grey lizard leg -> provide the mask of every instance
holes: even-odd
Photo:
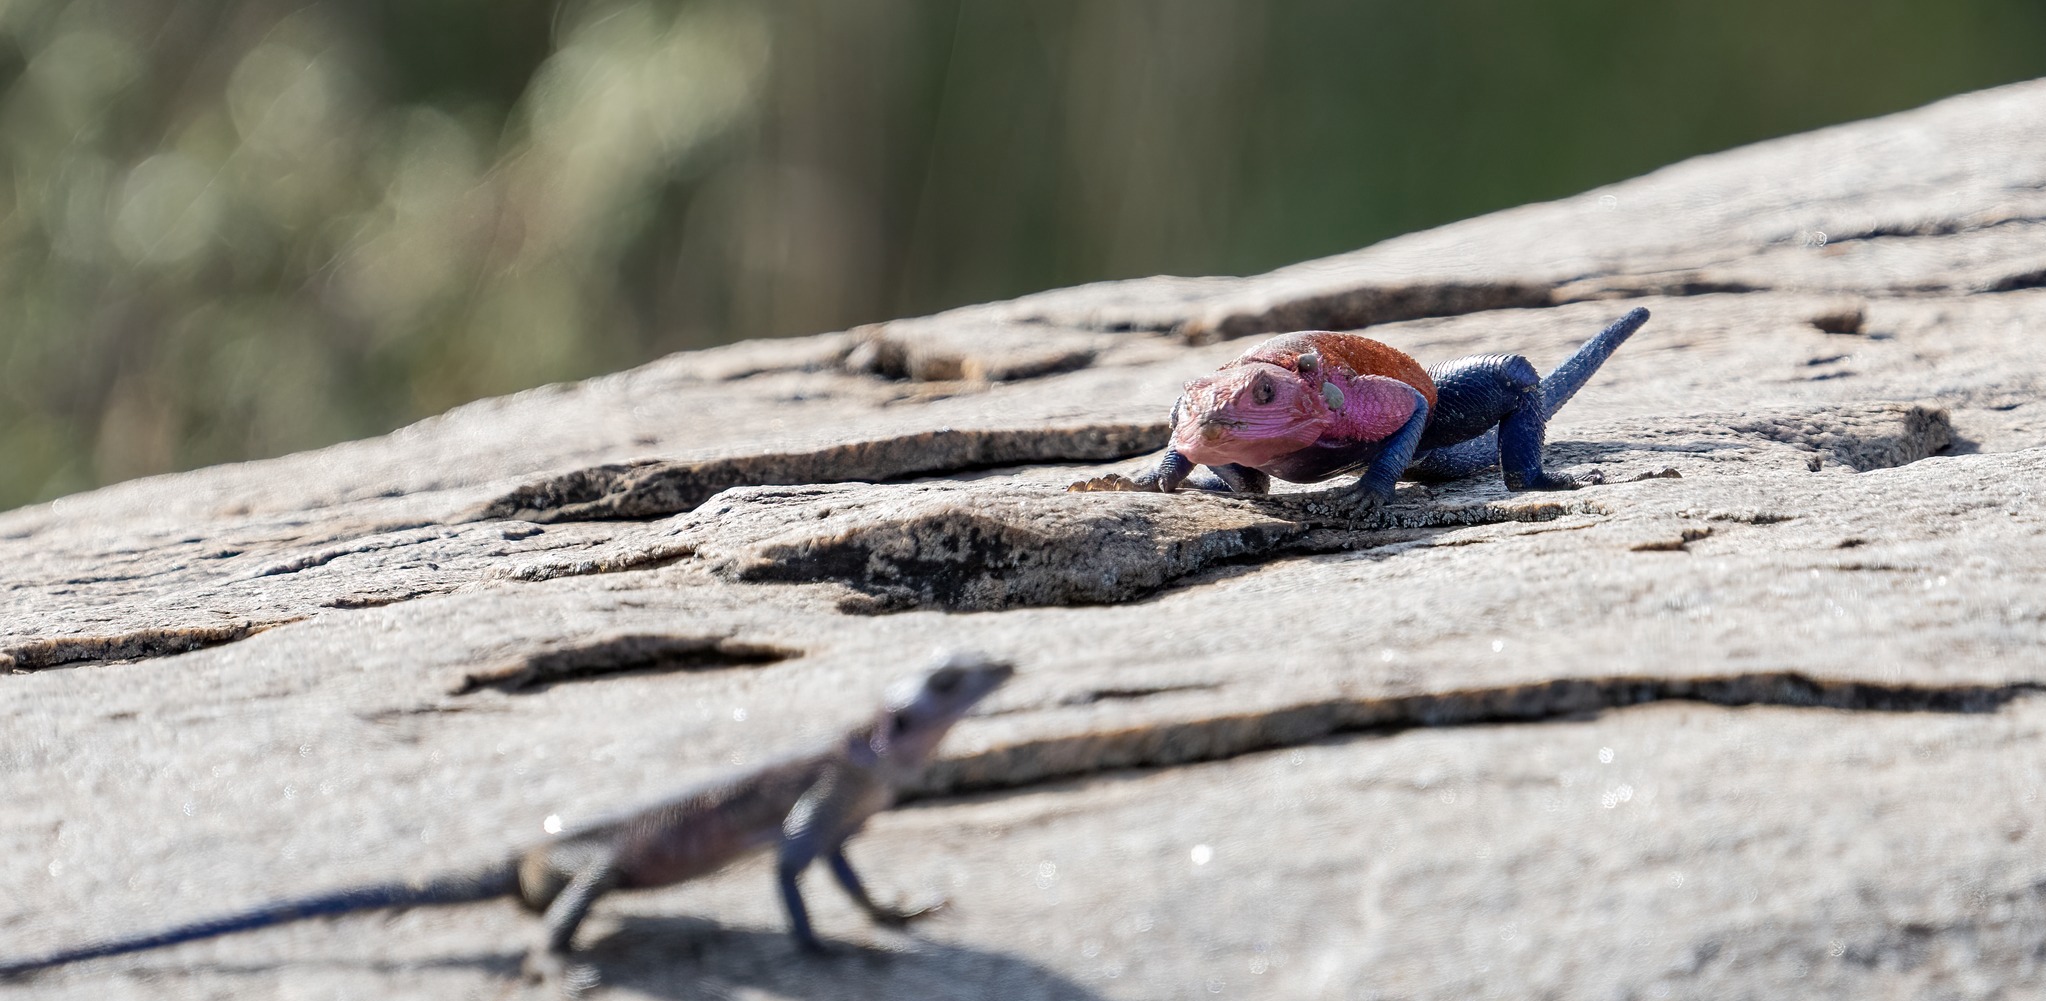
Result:
[[[804,870],[820,856],[837,856],[845,840],[856,833],[866,817],[859,804],[870,789],[871,776],[839,768],[828,772],[805,792],[785,818],[778,856],[778,882],[790,923],[790,933],[801,950],[817,955],[829,951],[815,934],[797,881]]]
[[[530,976],[547,977],[558,976],[563,970],[574,934],[596,900],[615,883],[616,873],[608,861],[589,865],[577,872],[546,909],[542,921],[542,939],[527,957],[526,970]]]
[[[830,853],[828,860],[833,875],[850,898],[877,923],[889,927],[902,927],[912,920],[923,917],[942,909],[943,903],[911,910],[902,910],[882,905],[872,900],[844,853],[844,849],[841,845]]]
[[[821,956],[829,951],[825,945],[814,933],[797,879],[812,859],[806,857],[794,862],[785,852],[778,866],[778,883],[790,924],[790,934],[802,951]]]

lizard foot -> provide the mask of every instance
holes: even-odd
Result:
[[[1390,498],[1377,492],[1357,487],[1331,492],[1327,506],[1319,513],[1345,518],[1353,523],[1370,517],[1386,505]]]
[[[919,907],[907,909],[893,908],[877,905],[869,912],[872,920],[877,924],[891,928],[902,928],[914,921],[940,913],[950,905],[948,900],[940,898],[933,902]]]
[[[601,978],[596,967],[588,964],[577,964],[566,968],[562,975],[551,982],[557,985],[561,996],[565,998],[581,998],[600,984]]]
[[[559,952],[537,948],[528,953],[522,968],[522,975],[528,982],[535,983],[547,982],[552,983],[564,982],[569,969],[566,954]]]
[[[1119,474],[1111,473],[1085,480],[1074,482],[1068,486],[1067,492],[1158,492],[1159,488],[1155,482],[1145,482]]]
[[[1515,492],[1531,490],[1538,491],[1561,491],[1574,490],[1586,485],[1599,485],[1605,482],[1603,471],[1594,470],[1582,476],[1552,474],[1544,471],[1528,477],[1509,475],[1505,477],[1508,490]]]

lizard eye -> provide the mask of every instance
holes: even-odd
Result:
[[[927,679],[926,686],[931,692],[940,695],[948,694],[957,687],[961,679],[961,672],[955,669],[946,668],[934,673]]]
[[[1259,378],[1253,382],[1251,394],[1254,403],[1261,405],[1270,404],[1275,396],[1275,388],[1269,380],[1264,378]]]
[[[906,715],[896,715],[891,718],[888,728],[891,736],[900,736],[908,731],[911,724]]]

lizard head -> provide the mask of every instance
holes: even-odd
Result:
[[[1324,383],[1318,376],[1308,376],[1277,364],[1262,361],[1240,363],[1187,383],[1175,411],[1172,447],[1192,462],[1211,466],[1237,463],[1256,468],[1314,443],[1332,421],[1340,397],[1325,396]]]
[[[893,766],[914,768],[922,765],[948,730],[976,704],[1014,674],[1013,665],[975,653],[957,652],[943,655],[935,666],[919,675],[903,679],[890,687],[868,743],[876,755]]]

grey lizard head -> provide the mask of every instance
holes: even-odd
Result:
[[[1015,673],[1013,665],[976,652],[960,652],[942,654],[934,666],[919,675],[902,679],[890,687],[870,740],[876,754],[898,766],[919,767],[954,723]]]

